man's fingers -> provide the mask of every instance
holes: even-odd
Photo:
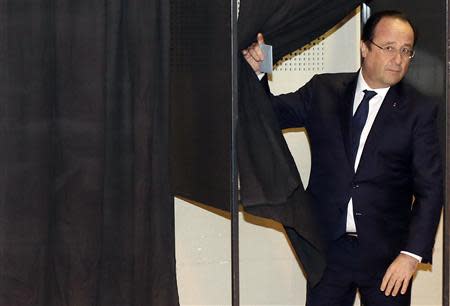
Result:
[[[262,33],[258,33],[257,38],[258,45],[259,44],[263,44],[264,42],[264,38]]]
[[[260,62],[264,60],[264,54],[261,49],[260,46],[261,43],[264,43],[264,38],[262,34],[258,32],[257,38],[257,42],[255,42],[246,49],[242,50],[242,54],[248,63],[256,73],[259,73],[260,66]]]
[[[402,286],[402,284],[406,281],[399,279],[397,279],[394,286],[391,294],[393,295],[391,296],[396,296],[399,292],[399,291]]]
[[[380,289],[381,291],[385,291],[388,283],[391,276],[391,273],[389,269],[388,269],[384,276],[382,280],[382,283]]]
[[[406,294],[409,284],[409,283],[417,268],[418,263],[417,259],[405,254],[400,254],[393,262],[389,267],[386,272],[383,278],[380,290],[385,292],[386,297],[390,295],[395,296],[400,292],[402,294]]]
[[[259,45],[254,49],[257,55],[258,61],[263,61],[265,57],[264,54],[259,46]]]
[[[383,278],[380,290],[383,291],[386,296],[389,296],[395,287],[396,285],[396,280],[393,273],[391,268],[388,268]]]
[[[401,294],[405,294],[407,291],[409,283],[411,279],[411,277],[403,281],[402,289],[401,290]]]
[[[392,292],[394,287],[396,283],[396,280],[395,279],[391,277],[386,287],[386,290],[384,292],[386,296],[387,296],[391,295],[391,291]]]
[[[391,277],[388,284],[387,284],[385,292],[385,295],[388,296],[390,295],[395,296],[400,292],[401,294],[405,294],[407,292],[409,284],[411,278],[409,277],[400,278],[393,280],[395,279]]]
[[[260,45],[254,44],[248,49],[248,50],[253,59],[257,62],[259,62],[263,60],[264,59],[264,55],[259,46]]]

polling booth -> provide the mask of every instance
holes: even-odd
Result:
[[[313,260],[320,260],[320,243],[311,232],[304,232],[309,223],[289,204],[280,205],[293,190],[300,190],[296,196],[302,203],[304,188],[308,187],[311,158],[307,131],[303,129],[286,129],[280,137],[264,125],[258,131],[249,130],[250,122],[259,121],[259,115],[265,112],[264,103],[251,98],[242,84],[256,78],[243,61],[240,50],[253,43],[258,32],[262,32],[273,49],[273,72],[268,75],[270,88],[274,95],[295,91],[316,74],[332,72],[354,72],[360,68],[360,39],[362,24],[373,12],[388,9],[404,11],[417,26],[419,35],[415,57],[405,80],[439,103],[439,129],[443,159],[449,158],[446,150],[448,119],[447,84],[447,3],[443,1],[341,1],[276,1],[260,0],[222,1],[170,0],[170,131],[171,184],[175,200],[175,219],[177,276],[180,305],[303,305],[306,298],[306,275],[314,277],[316,271],[310,269]],[[449,305],[449,216],[446,208],[438,229],[433,256],[433,265],[421,265],[414,280],[412,295],[412,306]],[[256,171],[253,162],[267,165],[272,170]],[[267,147],[272,148],[266,156],[257,155]],[[361,305],[358,297],[354,305]]]

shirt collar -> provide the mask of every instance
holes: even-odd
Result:
[[[368,90],[375,91],[377,94],[377,96],[381,97],[383,100],[386,95],[390,87],[374,89],[369,86],[364,79],[363,75],[362,74],[362,69],[359,70],[356,91],[358,93],[362,93],[362,91],[367,89]]]

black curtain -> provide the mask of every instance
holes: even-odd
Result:
[[[168,0],[2,0],[0,6],[0,306],[108,305],[178,305],[178,299],[175,274],[173,201],[169,194],[167,149],[168,135]]]

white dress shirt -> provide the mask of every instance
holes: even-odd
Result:
[[[369,110],[367,120],[361,133],[358,149],[355,160],[354,169],[356,173],[366,141],[373,124],[384,99],[390,87],[385,88],[373,89],[368,86],[362,75],[362,70],[360,70],[358,77],[353,106],[353,115],[354,115],[364,96],[364,90],[374,91],[377,93],[369,102]],[[350,198],[347,209],[347,216],[346,231],[350,233],[357,233],[357,230],[354,218],[352,197]],[[422,257],[402,250],[401,253],[406,254],[415,258],[420,262]]]

